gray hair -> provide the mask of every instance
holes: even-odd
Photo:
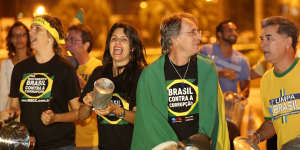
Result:
[[[262,27],[264,28],[268,26],[273,26],[278,25],[279,27],[277,33],[279,34],[283,34],[287,35],[287,36],[292,38],[292,46],[296,51],[296,48],[298,41],[299,32],[295,24],[288,19],[288,18],[281,16],[274,16],[266,18],[261,22]]]
[[[188,19],[192,21],[196,24],[198,24],[197,20],[196,19],[192,14],[186,13],[177,13],[163,19],[163,20],[160,27],[161,40],[160,40],[163,53],[164,52],[165,52],[169,49],[172,44],[171,37],[179,35],[179,33],[181,29],[182,19],[184,18]]]

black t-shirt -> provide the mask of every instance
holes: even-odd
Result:
[[[12,74],[11,87],[9,97],[18,98],[19,100],[21,111],[21,122],[24,123],[31,133],[36,139],[36,148],[40,150],[45,149],[49,149],[74,144],[74,135],[75,129],[73,123],[56,123],[46,126],[42,123],[40,118],[43,111],[50,109],[54,111],[54,113],[64,113],[68,112],[68,104],[69,100],[80,96],[80,86],[75,72],[72,66],[59,56],[57,54],[47,62],[42,64],[37,63],[34,56],[27,59],[21,62],[14,67]]]
[[[132,75],[130,80],[125,78],[125,71],[118,76],[113,78],[112,67],[113,66],[109,65],[106,68],[102,67],[98,67],[94,70],[89,79],[83,91],[82,95],[80,99],[81,103],[83,98],[87,93],[92,91],[94,87],[94,82],[98,79],[103,78],[107,78],[112,80],[115,85],[115,89],[113,93],[112,101],[122,107],[128,110],[132,110],[132,109],[136,104],[136,97],[135,95],[139,76],[142,70],[141,68],[137,68],[130,73]],[[103,117],[97,116],[98,120],[99,140],[99,149],[104,150],[130,150],[130,146],[133,132],[133,125],[119,118],[112,114],[110,114]],[[126,93],[124,87],[129,88],[126,91],[130,93]],[[122,87],[121,89],[121,85],[127,85]]]
[[[197,90],[198,81],[197,80],[197,66],[196,57],[191,57],[190,64],[188,63],[182,66],[176,66],[174,63],[172,67],[172,65],[167,55],[166,54],[164,68],[167,85],[168,95],[168,121],[177,135],[180,141],[186,139],[192,135],[198,133],[199,123],[199,116],[197,96],[198,91]],[[181,80],[181,77],[185,79],[186,80]],[[186,74],[185,78],[184,76],[185,72]],[[178,72],[180,75],[179,77]]]

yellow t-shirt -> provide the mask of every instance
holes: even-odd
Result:
[[[83,121],[77,121],[75,125],[76,129],[76,134],[75,139],[76,147],[94,147],[98,146],[98,134],[97,119],[97,115],[93,112],[91,116],[85,120]],[[91,57],[88,62],[82,65],[79,65],[78,69],[77,70],[77,74],[79,74],[86,82],[93,71],[96,67],[101,65],[102,64],[101,61],[93,57]]]
[[[274,67],[265,73],[261,81],[261,93],[263,104],[263,110],[264,116],[266,120],[272,120],[275,130],[277,134],[277,143],[278,149],[281,149],[281,146],[286,143],[300,135],[300,129],[299,127],[300,119],[300,68],[299,58],[297,58],[291,67],[285,72],[281,74],[274,73]]]
[[[82,65],[79,65],[77,70],[76,73],[80,75],[82,79],[85,79],[83,80],[87,81],[89,77],[96,67],[102,65],[102,62],[94,57],[91,57],[88,61],[88,62]]]

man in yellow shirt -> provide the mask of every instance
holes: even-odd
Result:
[[[69,50],[76,59],[79,65],[76,71],[80,82],[82,90],[90,75],[97,66],[101,65],[101,61],[93,57],[89,56],[89,52],[92,50],[93,42],[91,31],[87,25],[81,24],[71,26],[68,30],[68,34],[66,42],[66,49]],[[94,112],[87,120],[81,121],[76,122],[76,131],[75,142],[77,150],[98,150],[98,137],[97,120],[96,115]]]
[[[295,57],[296,49],[299,33],[295,25],[285,17],[276,16],[274,17],[267,18],[262,21],[262,26],[263,30],[261,36],[261,45],[266,60],[273,64],[273,68],[267,71],[263,76],[261,83],[261,95],[265,120],[261,127],[252,135],[249,136],[251,143],[256,144],[271,137],[276,133],[277,135],[277,146],[279,150],[283,145],[296,138],[300,133],[300,129],[298,125],[300,121],[300,77],[299,79],[300,71],[300,65],[299,58]]]

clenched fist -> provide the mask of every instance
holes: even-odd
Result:
[[[53,111],[51,110],[48,110],[44,111],[41,115],[41,120],[44,125],[46,125],[46,126],[51,124],[54,123],[55,115]]]

